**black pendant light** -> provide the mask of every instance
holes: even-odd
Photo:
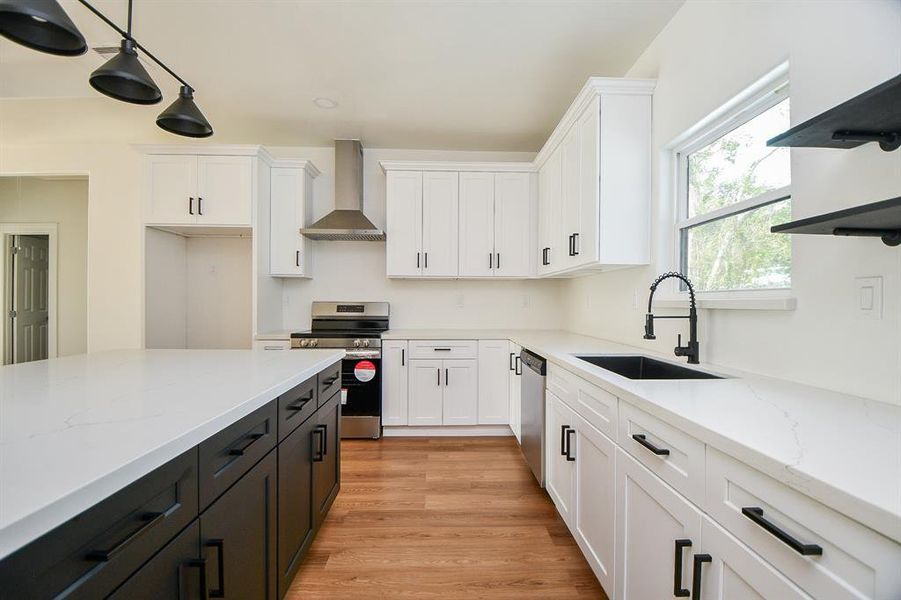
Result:
[[[34,50],[61,56],[76,56],[84,54],[87,50],[87,44],[83,36],[56,0],[0,0],[0,35]]]
[[[119,52],[112,58],[92,73],[90,77],[90,85],[96,90],[112,98],[130,103],[146,105],[159,103],[162,99],[162,93],[141,63],[135,49],[135,43],[133,39],[127,38],[122,41]]]
[[[187,85],[183,85],[180,90],[178,98],[158,116],[156,122],[159,127],[174,134],[190,137],[200,138],[209,137],[214,133],[211,126],[194,102],[193,97],[193,89]]]

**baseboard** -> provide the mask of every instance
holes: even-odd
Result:
[[[483,436],[487,437],[512,436],[513,432],[509,426],[503,425],[477,425],[475,426],[385,426],[382,433],[383,437],[470,437]]]

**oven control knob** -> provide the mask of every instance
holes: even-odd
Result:
[[[353,343],[354,347],[358,348],[361,347],[362,343],[363,342],[359,339],[355,339]]]
[[[305,348],[309,346],[309,340],[305,339],[302,339],[300,342],[300,346],[301,348]]]
[[[310,340],[310,347],[317,347],[318,345],[318,339],[314,339]]]
[[[362,342],[363,347],[364,347],[368,348],[370,345],[370,340],[366,339]]]

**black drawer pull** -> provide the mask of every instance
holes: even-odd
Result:
[[[339,374],[329,378],[322,382],[321,383],[321,387],[324,389],[329,387],[336,381],[337,381],[340,376],[340,372]]]
[[[683,567],[683,552],[685,548],[690,548],[692,544],[691,540],[687,539],[675,539],[674,564],[674,582],[673,595],[676,597],[689,597],[691,592],[687,589],[682,587]]]
[[[323,424],[319,426],[322,427],[322,433],[323,431],[322,440],[322,448],[321,453],[323,457],[327,455],[328,443],[327,444],[328,434],[328,428],[327,424]]]
[[[560,452],[561,456],[567,456],[566,441],[567,437],[567,433],[566,433],[569,428],[570,427],[566,425],[561,425],[561,439],[560,448],[561,448]]]
[[[166,512],[150,512],[142,515],[143,524],[118,543],[108,550],[93,550],[88,552],[87,559],[92,561],[107,562],[111,560],[120,552],[159,523],[166,518]]]
[[[453,349],[449,348],[437,348],[437,347],[433,349],[433,351],[438,352],[449,352]]]
[[[308,397],[302,398],[296,403],[285,406],[285,410],[289,411],[294,412],[302,411],[305,406],[313,399],[313,394],[312,391]]]
[[[225,597],[224,580],[225,582],[224,569],[224,539],[210,539],[204,545],[209,548],[215,548],[217,552],[218,588],[209,592],[209,597],[220,598]]]
[[[693,558],[692,592],[691,598],[696,599],[701,599],[701,586],[702,568],[703,564],[712,562],[712,557],[708,554],[696,554]]]
[[[322,462],[324,459],[323,445],[324,435],[321,425],[316,425],[312,431],[311,444],[318,433],[318,444],[314,444],[313,456],[312,461],[315,462]]]
[[[645,434],[633,434],[632,437],[633,439],[656,455],[659,456],[667,456],[670,454],[670,450],[665,448],[660,448],[647,441]]]
[[[515,353],[511,352],[510,354],[509,352],[509,367],[508,367],[510,371],[515,371],[514,362]]]
[[[247,438],[249,440],[247,444],[242,447],[238,448],[233,448],[228,450],[228,455],[235,456],[243,456],[252,445],[258,440],[264,437],[265,433],[254,433],[248,435]]]
[[[802,542],[770,521],[765,518],[763,509],[759,507],[743,507],[741,510],[742,514],[750,519],[755,523],[800,554],[806,556],[820,556],[824,553],[822,547],[816,544],[808,544]]]
[[[566,442],[565,455],[567,461],[573,462],[577,459],[571,455],[572,445],[572,438],[569,436],[577,431],[575,429],[570,427],[565,434],[566,438]]]
[[[515,360],[515,375],[521,376],[522,374],[522,368],[521,357],[516,355]]]
[[[202,600],[207,600],[208,596],[208,592],[206,566],[206,561],[203,559],[195,559],[184,562],[179,565],[179,599],[192,597],[183,590],[184,574],[184,570],[190,568],[195,568],[199,570],[199,598]]]

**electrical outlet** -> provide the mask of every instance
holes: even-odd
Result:
[[[855,281],[855,285],[857,313],[859,318],[878,320],[882,319],[883,289],[883,279],[880,275],[873,277],[858,277]]]

